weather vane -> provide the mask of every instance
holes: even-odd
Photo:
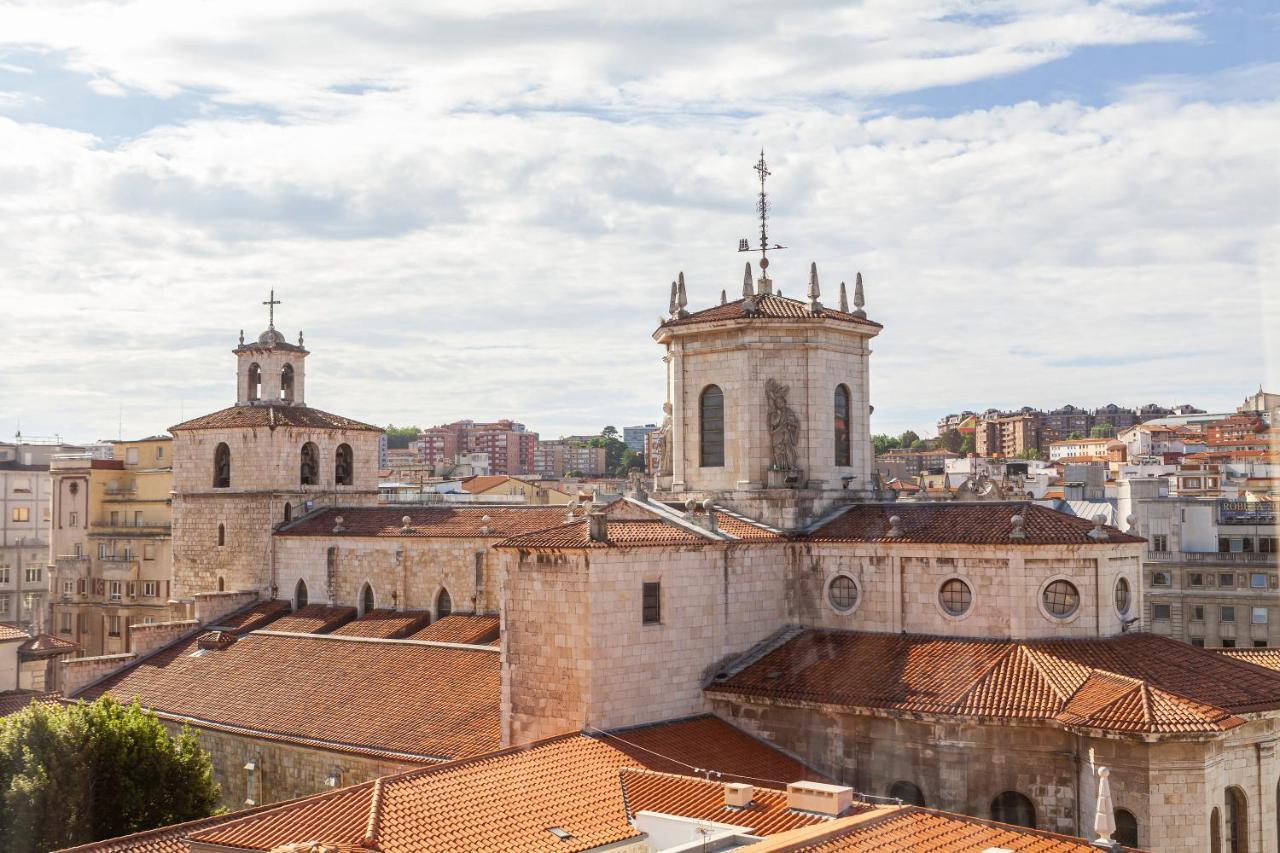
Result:
[[[270,292],[269,300],[261,303],[269,307],[269,328],[274,329],[274,306],[282,303],[283,302],[274,299],[274,291],[273,288]]]
[[[760,191],[757,206],[760,218],[760,241],[759,250],[761,254],[760,268],[763,276],[768,266],[767,251],[771,249],[776,250],[781,250],[787,247],[777,244],[769,246],[767,234],[767,222],[769,203],[765,188],[766,178],[771,175],[766,163],[762,148],[759,161],[753,166],[759,175],[760,185]],[[751,246],[748,238],[740,238],[738,252],[756,251]]]

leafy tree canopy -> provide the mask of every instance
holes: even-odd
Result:
[[[872,437],[875,455],[881,455],[895,449],[900,448],[900,443],[899,438],[883,434],[877,434]]]
[[[398,427],[388,424],[385,429],[388,445],[388,449],[404,449],[408,448],[411,442],[417,438],[421,431],[417,426]]]
[[[107,696],[93,702],[62,706],[37,704],[0,720],[0,853],[38,853],[204,817],[218,812],[219,788],[212,780],[210,755],[199,747],[196,734],[185,727],[177,737],[171,736],[157,717],[137,704],[122,705]]]
[[[912,448],[916,443],[920,441],[920,436],[915,432],[911,430],[905,430],[899,437],[899,445],[904,448]]]
[[[942,448],[948,451],[955,452],[960,452],[964,442],[965,436],[955,429],[948,429],[939,436],[939,441]]]
[[[1090,438],[1110,438],[1115,437],[1116,433],[1114,425],[1109,423],[1102,423],[1096,425],[1091,428],[1090,433]]]

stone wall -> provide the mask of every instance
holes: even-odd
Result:
[[[214,781],[222,786],[222,804],[232,811],[244,808],[251,793],[258,804],[271,803],[331,790],[326,780],[335,773],[340,774],[336,787],[356,784],[389,774],[417,768],[428,764],[371,757],[297,745],[249,735],[193,726],[199,738],[200,746],[211,753]],[[164,719],[165,726],[174,734],[181,729],[182,723]],[[247,771],[244,766],[252,761],[257,765],[255,770]]]
[[[59,679],[64,696],[74,697],[79,690],[130,664],[138,658],[138,654],[130,653],[66,659],[60,662],[61,671]]]
[[[249,606],[258,600],[258,593],[249,591],[229,591],[227,592],[215,592],[197,593],[194,597],[194,620],[203,625],[214,625],[223,617]]]
[[[138,658],[144,657],[150,653],[198,630],[200,623],[194,620],[168,622],[136,625],[131,627],[131,636],[132,650]]]
[[[361,607],[361,591],[367,582],[373,590],[376,608],[429,611],[437,618],[441,590],[447,590],[454,612],[496,613],[499,609],[501,565],[490,547],[503,537],[445,538],[405,537],[325,537],[280,535],[275,537],[276,575],[281,597],[291,598],[299,578],[306,583],[309,601]]]

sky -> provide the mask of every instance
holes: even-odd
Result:
[[[663,352],[651,337],[676,274],[685,272],[692,311],[741,290],[737,240],[757,233],[754,163],[763,147],[770,166],[771,238],[789,247],[771,258],[775,288],[802,298],[813,261],[827,302],[861,271],[870,317],[884,324],[870,357],[874,432],[931,434],[938,416],[965,409],[1189,403],[1229,411],[1261,384],[1280,392],[1280,12],[1271,0],[892,0],[719,3],[520,0],[190,2],[182,0],[0,2],[0,441],[16,432],[81,440],[143,436],[234,402],[236,337],[265,329],[268,292],[275,288],[277,328],[306,338],[308,404],[370,423],[403,425],[512,417],[548,437],[660,420]]]

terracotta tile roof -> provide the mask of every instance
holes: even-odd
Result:
[[[718,506],[713,506],[712,511],[718,530],[736,539],[750,541],[783,541],[784,537],[779,532],[751,519],[726,510]],[[679,502],[663,502],[668,508],[683,514],[687,512],[686,505]],[[701,519],[706,511],[699,507],[692,511],[693,519]]]
[[[493,488],[504,484],[513,478],[506,475],[481,475],[465,478],[463,479],[461,484],[464,491],[473,494],[481,493]]]
[[[41,704],[58,704],[62,694],[55,692],[7,691],[0,694],[0,717],[7,716],[22,710],[34,703]]]
[[[309,739],[339,748],[374,750],[424,758],[447,758],[475,755],[498,747],[500,655],[489,649],[469,650],[403,642],[251,633],[224,650],[198,652],[196,638],[177,643],[83,691],[76,698],[93,699],[108,692],[125,701],[136,695],[144,706],[168,714],[288,738]]]
[[[846,851],[918,851],[922,853],[979,853],[993,849],[1011,850],[1015,853],[1098,853],[1087,840],[917,807],[909,806],[876,809],[866,813],[776,835],[739,849],[753,853],[842,853]]]
[[[72,653],[82,648],[75,642],[51,635],[42,633],[30,639],[19,647],[19,654],[26,656],[43,656]]]
[[[734,320],[812,320],[831,319],[876,329],[882,328],[881,324],[824,305],[818,315],[810,312],[808,303],[771,293],[756,297],[756,311],[750,315],[744,314],[743,305],[744,299],[740,299],[692,313],[687,318],[663,321],[661,328],[686,326],[692,324]]]
[[[273,430],[281,426],[320,429],[360,430],[382,432],[382,428],[306,406],[264,404],[229,407],[170,427],[171,432],[186,430],[266,427]]]
[[[722,785],[691,776],[651,775],[653,756],[619,750],[614,739],[572,734],[529,745],[395,776],[311,798],[247,818],[230,815],[215,829],[191,834],[194,841],[242,849],[267,850],[276,845],[310,838],[337,845],[364,843],[384,853],[547,851],[581,851],[639,836],[628,820],[628,801],[633,814],[642,802],[644,809],[704,818],[714,813],[735,823],[733,811],[724,809]],[[821,819],[810,815],[794,815],[777,808],[781,792],[760,789],[758,818],[764,826],[784,828]],[[716,730],[686,722],[669,724],[692,739]],[[547,831],[554,825],[573,836],[563,842]],[[769,765],[770,758],[743,757],[748,766]],[[755,750],[768,753],[771,748],[752,740]],[[699,747],[714,756],[715,743]]]
[[[1212,650],[1213,652],[1235,660],[1242,661],[1269,669],[1280,670],[1280,648],[1221,648]]]
[[[398,611],[386,609],[371,610],[363,616],[345,624],[332,632],[333,636],[347,636],[386,639],[405,638],[427,625],[430,620],[430,613],[425,611]]]
[[[230,630],[239,634],[265,627],[280,617],[291,612],[291,604],[287,601],[276,599],[257,603],[252,606],[216,619],[210,627]]]
[[[28,640],[31,636],[28,631],[15,625],[4,623],[0,623],[0,642],[19,640]]]
[[[815,541],[842,541],[965,544],[1095,544],[1087,535],[1093,528],[1093,522],[1029,502],[974,502],[970,503],[917,503],[857,504],[808,533],[806,538]],[[1103,527],[1108,536],[1104,543],[1138,543],[1146,540],[1122,532],[1113,527]],[[1025,538],[1016,540],[1010,538],[1013,514],[1023,515]],[[892,516],[900,517],[903,535],[899,537],[888,536]]]
[[[335,508],[316,513],[281,529],[276,536],[428,537],[491,537],[500,538],[554,527],[565,522],[567,506],[433,506],[429,507],[399,507]],[[338,516],[343,518],[343,532],[333,533]],[[402,532],[404,516],[410,517],[409,533]],[[489,528],[488,534],[480,532],[483,527]]]
[[[740,698],[757,697],[796,702],[997,720],[1051,722],[1070,727],[1153,734],[1222,732],[1244,722],[1237,714],[1280,708],[1280,675],[1162,637],[1141,633],[1101,639],[1008,641],[857,632],[807,631],[707,691],[708,695]]]
[[[481,645],[490,643],[498,638],[500,629],[500,620],[497,616],[460,614],[452,614],[442,618],[410,635],[408,639]]]
[[[267,810],[280,807],[280,802],[235,812],[231,815],[223,814],[159,828],[116,838],[93,842],[59,851],[59,853],[128,853],[190,853],[190,844],[186,841],[187,837],[200,831],[226,822],[229,817],[241,818]]]
[[[607,524],[607,541],[591,540],[588,531],[588,521],[583,519],[553,528],[508,538],[494,547],[531,549],[554,548],[589,548],[675,546],[690,544],[704,544],[715,541],[655,517],[654,519],[610,519]]]
[[[357,611],[352,607],[309,604],[289,614],[280,617],[271,622],[266,630],[299,633],[327,634],[355,618]]]
[[[628,815],[633,818],[640,811],[649,811],[708,821],[727,823],[748,827],[757,835],[769,835],[801,827],[830,822],[830,818],[807,812],[792,811],[788,808],[786,791],[761,788],[754,791],[751,806],[735,809],[725,807],[724,783],[688,776],[625,768],[620,774]],[[854,813],[869,810],[866,806],[856,802],[849,812]]]

